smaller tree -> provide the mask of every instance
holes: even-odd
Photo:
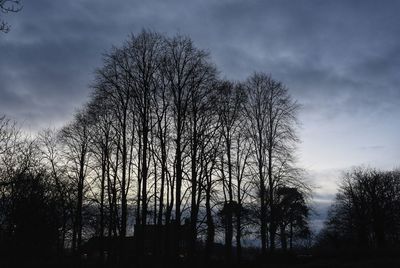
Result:
[[[59,234],[62,224],[62,213],[60,206],[62,200],[58,197],[56,189],[51,181],[51,176],[43,170],[35,171],[31,171],[22,173],[15,177],[13,181],[13,193],[10,197],[12,206],[9,216],[9,223],[12,229],[10,239],[12,254],[22,254],[25,256],[35,258],[46,257],[50,257],[55,253],[58,248]]]
[[[308,224],[309,209],[304,198],[304,194],[300,192],[297,188],[287,187],[279,187],[276,192],[277,198],[276,202],[277,206],[277,220],[280,231],[281,246],[283,250],[287,250],[287,241],[289,238],[289,249],[292,250],[293,248],[293,242],[295,238],[307,238],[310,234],[310,230]]]

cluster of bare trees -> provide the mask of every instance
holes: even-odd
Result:
[[[268,249],[275,250],[277,240],[282,248],[292,247],[293,240],[308,232],[307,218],[309,213],[307,203],[309,188],[303,181],[301,170],[295,167],[294,153],[298,140],[296,133],[298,104],[291,98],[286,87],[264,73],[255,73],[242,83],[219,80],[216,68],[205,51],[198,49],[188,37],[182,36],[167,37],[153,32],[144,31],[137,36],[133,36],[121,47],[115,48],[104,57],[104,66],[97,70],[90,101],[76,113],[74,119],[58,132],[43,131],[36,140],[40,162],[54,185],[54,194],[61,204],[59,215],[61,224],[57,229],[62,247],[70,246],[79,253],[83,240],[91,235],[123,238],[133,233],[133,225],[181,226],[184,222],[190,226],[190,236],[187,250],[189,257],[194,257],[200,241],[204,241],[206,256],[210,256],[216,241],[224,240],[227,261],[233,260],[233,242],[236,248],[236,256],[240,261],[244,236],[260,241],[263,255]],[[175,248],[168,249],[172,255],[179,253],[183,234],[178,231],[172,239]],[[142,233],[139,243],[144,243],[146,233]],[[12,177],[3,174],[0,179]]]
[[[0,121],[0,247],[1,257],[4,262],[5,257],[17,255],[23,259],[28,256],[38,258],[54,255],[64,250],[64,242],[69,226],[70,212],[73,208],[72,196],[66,196],[73,191],[68,190],[71,184],[68,179],[60,180],[60,168],[53,145],[59,141],[47,139],[51,137],[44,132],[36,138],[29,137],[24,134],[16,123],[2,115]]]
[[[335,201],[329,213],[325,228],[320,235],[320,244],[326,246],[333,246],[337,248],[345,248],[352,247],[364,249],[368,248],[377,249],[398,247],[400,243],[400,178],[400,171],[381,171],[369,168],[358,167],[345,174]]]

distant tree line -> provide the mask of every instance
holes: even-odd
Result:
[[[329,212],[328,219],[326,220],[325,227],[320,233],[317,245],[323,248],[338,249],[344,249],[355,248],[363,250],[368,250],[375,249],[382,250],[398,248],[400,245],[400,171],[381,171],[376,169],[361,167],[357,167],[345,174],[343,178],[336,198]]]
[[[79,255],[86,240],[94,236],[100,239],[102,247],[107,247],[106,238],[117,238],[123,243],[124,238],[133,234],[133,226],[180,226],[185,223],[189,225],[190,235],[186,250],[188,259],[198,258],[199,245],[203,245],[205,259],[209,259],[217,242],[224,241],[226,263],[242,260],[242,244],[245,238],[254,240],[253,245],[259,244],[262,256],[276,248],[291,249],[310,234],[308,219],[310,212],[308,204],[310,188],[304,181],[303,171],[295,166],[297,115],[299,106],[282,83],[263,73],[255,73],[242,82],[220,80],[216,67],[211,63],[208,53],[196,47],[188,37],[179,35],[171,37],[143,30],[139,35],[133,35],[120,47],[113,48],[104,58],[102,67],[96,71],[89,102],[76,113],[73,120],[59,130],[44,130],[36,137],[26,137],[13,122],[5,117],[0,118],[0,246],[10,249],[9,244],[19,248],[18,243],[26,240],[45,245],[49,252],[63,253],[67,247]],[[169,255],[176,256],[180,255],[180,244],[185,238],[177,232],[165,246]],[[144,249],[146,237],[145,231],[137,241],[138,254],[146,254],[138,249]],[[121,245],[115,258],[122,258],[126,253]]]

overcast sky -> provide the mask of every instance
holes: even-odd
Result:
[[[102,54],[112,47],[121,45],[130,33],[137,33],[144,28],[172,35],[178,33],[189,35],[198,47],[208,50],[219,69],[222,77],[237,80],[243,79],[256,70],[266,72],[287,85],[292,95],[304,106],[299,116],[302,124],[299,134],[302,141],[298,151],[299,164],[306,169],[317,187],[316,199],[320,204],[333,198],[340,172],[352,166],[362,164],[380,168],[389,169],[400,166],[400,1],[301,0],[253,1],[211,0],[187,1],[77,0],[71,1],[49,0],[23,0],[24,8],[19,14],[1,15],[13,26],[9,34],[0,34],[0,114],[6,114],[25,124],[27,129],[34,131],[43,127],[60,126],[72,117],[73,112],[87,100],[94,70],[102,65]]]

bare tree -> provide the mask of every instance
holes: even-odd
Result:
[[[207,149],[203,149],[202,157],[203,159],[202,163],[203,165],[202,169],[204,173],[204,179],[202,183],[202,187],[204,188],[205,208],[206,218],[205,220],[207,229],[206,232],[206,238],[205,253],[206,261],[210,261],[211,255],[213,248],[215,240],[216,226],[214,218],[214,206],[218,203],[217,196],[216,191],[217,193],[218,180],[214,178],[216,178],[216,173],[218,166],[218,161],[220,152],[221,144],[221,138],[219,134],[219,125],[215,125],[215,134],[210,137],[209,143]]]
[[[82,216],[84,196],[85,180],[87,176],[88,166],[89,138],[90,140],[89,131],[89,122],[85,110],[82,110],[75,115],[74,121],[73,121],[61,129],[60,133],[60,137],[63,147],[65,155],[64,156],[67,161],[70,168],[71,179],[75,182],[76,188],[76,200],[73,231],[73,249],[80,252],[82,243],[82,235],[83,223]]]
[[[15,13],[21,11],[22,9],[21,1],[17,0],[0,0],[0,13],[6,14],[9,13]],[[10,26],[6,21],[2,20],[0,20],[0,32],[2,32],[6,33],[10,31]]]
[[[242,139],[238,138],[243,130],[242,125],[242,112],[246,99],[245,92],[241,86],[224,80],[219,87],[219,95],[218,112],[220,124],[220,133],[224,145],[221,156],[222,157],[221,176],[223,184],[224,198],[223,217],[225,225],[225,235],[226,257],[227,261],[230,262],[232,258],[233,221],[233,217],[241,195],[236,196],[234,186],[234,179],[235,171],[241,172],[241,169],[237,170],[235,169],[236,165],[240,165],[240,163],[235,163],[235,158],[238,157],[242,153],[239,148],[240,144],[234,144]],[[238,172],[236,178],[242,177]],[[240,184],[240,178],[238,182]]]
[[[198,81],[199,86],[193,89],[191,93],[188,117],[188,131],[190,163],[190,214],[190,225],[191,239],[189,247],[189,253],[193,258],[194,256],[197,239],[197,234],[198,216],[204,188],[202,186],[205,175],[208,171],[205,167],[204,162],[211,140],[217,133],[217,116],[215,106],[216,102],[215,82],[215,69],[210,65],[204,65],[204,73],[202,79]]]
[[[15,122],[1,115],[0,122],[0,244],[2,259],[10,259],[12,266],[18,266],[36,259],[44,257],[50,254],[57,255],[60,244],[60,238],[59,231],[62,225],[62,219],[60,206],[62,206],[54,181],[47,170],[47,166],[42,165],[42,157],[37,140],[23,133]]]
[[[262,243],[262,251],[265,255],[267,239],[266,233],[267,225],[267,204],[269,209],[269,232],[270,248],[272,252],[275,248],[275,238],[277,229],[276,216],[276,206],[274,203],[274,197],[277,183],[280,178],[278,172],[289,169],[294,160],[292,156],[296,143],[298,140],[295,129],[297,122],[296,116],[299,106],[290,96],[287,89],[281,83],[274,80],[268,75],[260,73],[256,73],[247,80],[245,85],[247,89],[248,97],[248,104],[246,107],[246,112],[249,124],[249,132],[254,148],[257,166],[259,194],[260,200],[260,231]]]
[[[72,200],[70,188],[70,184],[67,179],[67,167],[63,161],[58,134],[57,130],[49,129],[45,129],[38,134],[38,145],[40,149],[41,157],[43,166],[49,170],[48,172],[55,185],[55,195],[60,202],[60,208],[62,215],[62,219],[61,236],[58,247],[61,252],[66,246],[67,233],[70,229],[71,207]]]
[[[160,178],[161,176],[157,222],[160,227],[163,223],[164,205],[166,201],[166,190],[167,177],[169,173],[168,166],[168,154],[170,145],[171,127],[171,119],[168,113],[171,104],[167,94],[167,82],[162,74],[158,74],[159,81],[158,86],[152,93],[154,108],[155,125],[152,129],[152,135],[154,138],[153,143],[155,143],[153,148],[158,148],[158,150],[153,150],[152,154],[158,160],[161,171]],[[166,217],[165,222],[169,222],[169,217]]]
[[[141,166],[142,200],[141,224],[146,226],[147,222],[148,207],[147,192],[150,156],[149,155],[149,146],[152,109],[154,105],[152,97],[153,92],[158,88],[158,80],[156,77],[160,62],[161,43],[162,37],[156,33],[143,31],[141,34],[131,39],[127,48],[128,56],[132,62],[131,65],[131,72],[134,85],[133,88],[134,93],[133,98],[134,103],[133,108],[138,115],[138,135],[141,140],[140,157]]]
[[[119,49],[115,48],[113,52],[106,56],[105,60],[105,66],[97,71],[98,77],[97,76],[98,83],[102,85],[98,90],[113,103],[110,110],[113,115],[113,128],[116,133],[116,139],[113,141],[116,142],[117,150],[114,168],[114,178],[120,185],[121,204],[120,237],[122,238],[126,236],[127,226],[127,199],[131,178],[129,170],[132,152],[134,135],[135,120],[133,114],[132,103],[134,82],[131,73],[131,63],[129,58],[125,49]],[[118,171],[120,167],[120,173]]]
[[[234,211],[236,215],[236,240],[237,260],[239,264],[242,260],[242,245],[241,241],[243,236],[243,229],[245,228],[246,208],[246,201],[250,196],[252,186],[250,178],[251,174],[249,166],[250,162],[249,160],[252,153],[251,145],[245,131],[240,131],[235,137],[234,142],[236,145],[235,175],[236,181],[236,196],[237,204]],[[243,116],[242,118],[241,125],[245,124]]]
[[[165,80],[168,84],[168,93],[171,97],[171,115],[173,119],[173,124],[175,147],[175,166],[174,170],[175,186],[175,220],[178,227],[181,223],[181,209],[182,195],[183,169],[183,161],[185,149],[188,145],[188,141],[185,137],[188,125],[188,115],[190,111],[190,103],[192,94],[202,88],[204,83],[212,73],[208,63],[208,54],[201,50],[195,48],[192,42],[189,38],[181,36],[177,36],[166,41],[165,55],[162,66],[162,71],[165,76]],[[175,250],[177,254],[179,250],[180,233],[178,233],[175,242]]]

